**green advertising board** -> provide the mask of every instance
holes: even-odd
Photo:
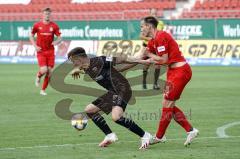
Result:
[[[11,30],[12,26],[10,22],[0,22],[0,40],[9,40],[14,39],[13,35]]]
[[[219,19],[217,22],[217,36],[218,34],[217,38],[222,39],[240,39],[240,19]]]
[[[211,39],[215,38],[215,29],[214,20],[166,20],[165,23],[170,26],[171,32],[173,36],[177,39]]]
[[[60,22],[56,22],[59,26],[61,30],[62,36],[65,40],[111,40],[132,39],[137,39],[139,36],[139,32],[140,30],[139,25],[139,21],[58,21]],[[28,40],[29,38],[29,34],[34,23],[35,22],[0,22],[0,40]]]
[[[140,28],[139,21],[134,21],[62,21],[56,22],[59,26],[62,33],[62,37],[66,40],[135,40],[139,39]],[[208,20],[164,20],[168,31],[169,29],[173,36],[177,39],[235,39],[240,38],[240,19],[218,19],[216,20],[210,19]],[[29,33],[34,22],[0,22],[0,41],[17,40],[29,40]]]
[[[28,40],[29,38],[30,32],[32,27],[34,23],[35,22],[12,22],[11,25],[13,26],[12,29],[13,39],[10,40]]]

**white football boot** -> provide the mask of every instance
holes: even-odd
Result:
[[[196,138],[199,134],[199,130],[195,129],[197,128],[192,128],[194,129],[186,134],[188,134],[187,137],[186,142],[185,140],[184,146],[186,146],[190,145],[194,138]]]
[[[150,142],[150,145],[153,145],[159,143],[165,143],[167,139],[166,139],[165,135],[160,139],[155,136],[154,136]]]
[[[111,134],[106,135],[104,139],[99,145],[99,147],[106,147],[114,142],[115,142],[119,139],[118,138],[115,133],[109,133]]]
[[[139,149],[147,149],[150,144],[150,140],[151,141],[153,137],[150,133],[146,132],[145,133],[144,135],[141,139],[141,147],[140,145]]]
[[[40,93],[40,95],[46,96],[48,94],[43,90],[41,90]]]

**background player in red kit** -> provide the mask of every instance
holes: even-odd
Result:
[[[42,21],[36,22],[33,26],[30,36],[30,40],[32,44],[35,48],[37,52],[37,54],[38,64],[40,68],[35,81],[35,85],[38,87],[40,83],[40,80],[43,75],[45,75],[44,81],[40,93],[42,95],[48,95],[45,91],[48,85],[50,79],[50,75],[54,66],[55,62],[54,45],[56,45],[60,43],[62,39],[61,38],[59,28],[57,24],[51,21],[50,20],[51,10],[50,8],[46,8],[44,9],[43,10]],[[37,32],[37,38],[35,43],[34,39],[34,36]],[[56,41],[54,41],[54,35],[58,36],[57,37]]]
[[[152,144],[160,142],[164,142],[166,139],[164,135],[167,128],[172,118],[180,125],[185,129],[188,135],[186,140],[184,144],[186,146],[190,144],[194,138],[198,135],[199,131],[191,126],[191,125],[186,118],[183,112],[176,106],[175,102],[179,99],[182,92],[186,84],[190,81],[192,74],[191,68],[182,55],[179,49],[178,45],[171,35],[164,31],[158,31],[157,29],[158,21],[155,17],[149,16],[144,18],[144,22],[141,26],[141,31],[143,35],[149,35],[153,38],[148,43],[147,47],[148,51],[147,56],[150,57],[146,62],[158,64],[164,64],[168,66],[166,88],[165,87],[164,98],[162,104],[163,106],[162,111],[162,115],[160,120],[159,125],[155,138],[152,142]]]

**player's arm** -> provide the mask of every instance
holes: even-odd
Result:
[[[59,34],[59,37],[58,35],[56,40],[52,42],[52,45],[57,45],[61,43],[62,42],[62,38]]]
[[[59,27],[56,23],[54,26],[54,35],[58,36],[57,37],[57,39],[51,43],[53,44],[51,45],[57,45],[61,43],[62,39]]]
[[[37,27],[38,26],[34,25],[30,34],[29,35],[29,39],[32,45],[33,45],[37,52],[41,50],[42,49],[38,46],[37,45],[34,39],[34,36],[37,31]]]
[[[161,64],[166,64],[168,61],[168,44],[167,46],[165,40],[162,39],[166,39],[169,37],[163,38],[165,37],[157,37],[157,48],[153,47],[156,45],[156,41],[150,40],[152,41],[149,41],[147,48],[146,46],[145,56],[146,56],[149,58],[144,61],[143,60],[140,62],[145,63],[147,63],[152,64],[150,63],[156,64],[163,65]],[[165,34],[162,36],[166,36]]]
[[[123,54],[120,56],[115,57],[115,63],[118,64],[138,64],[138,60],[139,62],[143,57],[143,55],[141,54],[137,56],[131,56],[124,54]]]
[[[126,64],[122,67],[117,68],[115,69],[119,72],[123,72],[131,68],[136,66],[138,63],[134,63],[130,64]]]
[[[161,56],[156,55],[152,53],[148,53],[147,56],[150,58],[146,60],[149,60],[145,62],[148,62],[156,64],[166,64],[168,60],[168,54],[164,54]]]

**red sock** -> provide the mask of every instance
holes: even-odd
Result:
[[[45,90],[47,88],[50,78],[48,74],[46,74],[44,80],[42,87],[42,90]]]
[[[37,74],[37,75],[40,79],[44,74],[43,74],[39,71]]]
[[[174,117],[173,115],[174,120],[186,130],[186,132],[188,132],[192,130],[192,126],[191,125],[188,121],[183,112],[176,106],[174,106],[173,109]]]
[[[160,139],[164,136],[166,130],[173,116],[173,108],[162,108],[162,114],[159,124],[158,130],[156,134],[156,137]]]

